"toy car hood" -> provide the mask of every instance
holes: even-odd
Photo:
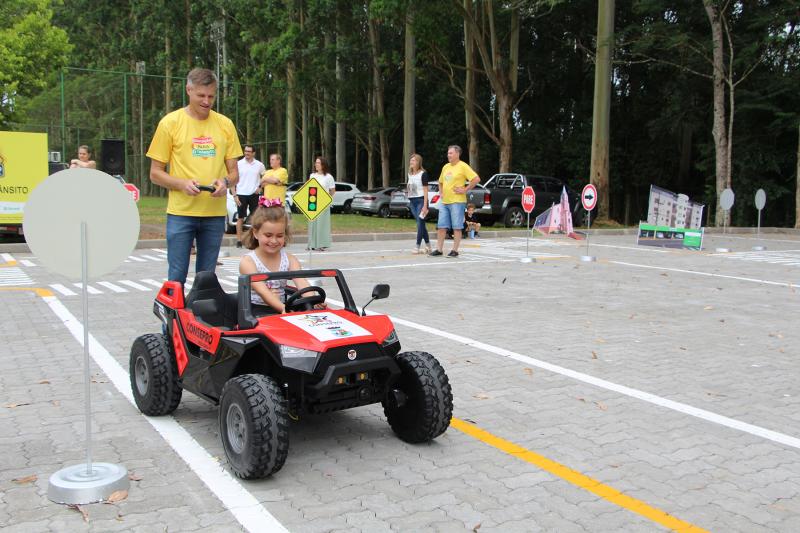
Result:
[[[373,343],[382,344],[393,334],[394,327],[390,319],[384,315],[360,316],[346,310],[329,310],[325,310],[291,313],[260,318],[255,329],[278,344],[298,347],[320,352],[324,352],[331,348],[352,344]]]

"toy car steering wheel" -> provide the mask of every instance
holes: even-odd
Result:
[[[285,302],[285,310],[288,312],[294,311],[311,310],[318,304],[324,303],[326,296],[326,292],[320,287],[314,286],[310,286],[298,290],[290,295]],[[304,297],[301,296],[310,292],[316,292],[316,294]]]

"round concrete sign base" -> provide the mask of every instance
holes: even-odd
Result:
[[[129,489],[130,485],[127,469],[123,466],[107,463],[98,462],[91,465],[91,470],[87,472],[87,464],[80,464],[66,467],[52,474],[49,480],[48,497],[53,502],[64,504],[86,504],[99,502],[107,500],[114,492]]]
[[[767,249],[766,246],[758,245],[752,247],[752,251],[764,251]]]
[[[723,247],[719,247],[715,249],[715,252],[720,253],[730,253],[732,249]]]
[[[594,262],[598,259],[595,256],[583,255],[581,256],[580,257],[580,261],[585,262]]]
[[[537,261],[533,258],[529,257],[524,257],[526,258],[521,258],[520,261],[522,263],[534,263]]]

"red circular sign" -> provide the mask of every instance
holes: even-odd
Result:
[[[522,199],[521,201],[523,210],[527,213],[531,213],[533,211],[535,204],[535,192],[531,186],[526,186],[522,193]]]
[[[125,183],[124,186],[131,194],[132,198],[133,198],[134,202],[138,202],[140,197],[140,192],[139,190],[134,184],[130,183]]]
[[[597,203],[597,191],[596,187],[592,184],[587,184],[584,188],[581,195],[582,204],[585,210],[589,211],[593,210]]]

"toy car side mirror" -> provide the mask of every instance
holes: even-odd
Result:
[[[383,299],[388,297],[390,293],[390,286],[387,284],[377,284],[374,288],[372,294],[372,299]]]
[[[365,308],[373,301],[377,299],[383,299],[388,297],[390,292],[390,286],[387,284],[377,284],[374,288],[372,294],[372,299],[368,302],[362,308],[362,316],[366,316]]]

